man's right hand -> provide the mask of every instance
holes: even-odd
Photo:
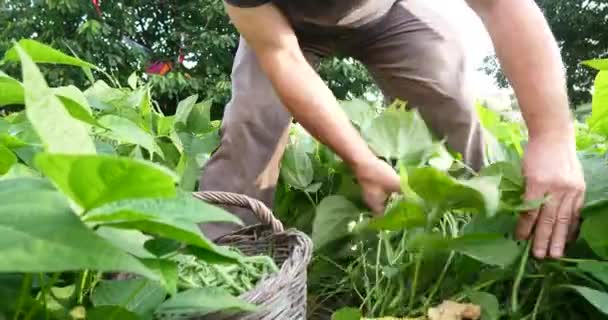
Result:
[[[354,166],[355,174],[362,189],[363,194],[363,198],[367,205],[377,216],[384,212],[387,200],[391,194],[400,192],[400,178],[396,171],[387,163],[375,157]]]

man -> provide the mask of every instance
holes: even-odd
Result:
[[[423,0],[225,0],[228,14],[242,37],[233,68],[233,96],[224,115],[220,148],[203,170],[200,190],[220,190],[244,194],[260,199],[271,206],[279,171],[279,164],[286,142],[291,115],[316,138],[336,152],[353,170],[363,191],[364,200],[375,213],[382,213],[388,195],[399,190],[399,178],[393,169],[375,156],[341,110],[331,92],[313,69],[320,58],[338,54],[352,56],[365,64],[387,97],[404,99],[417,108],[431,129],[439,136],[447,137],[448,146],[463,155],[466,162],[477,170],[483,165],[481,131],[464,80],[464,52],[450,25],[425,7]],[[533,238],[533,252],[539,258],[562,256],[568,235],[576,229],[585,186],[580,164],[576,156],[573,126],[570,116],[563,67],[557,45],[541,12],[532,0],[466,0],[483,21],[491,36],[501,63],[516,92],[529,132],[529,140],[523,164],[527,184],[526,199],[537,199],[548,194],[550,200],[540,209],[521,215],[516,234],[523,239]],[[216,226],[206,226],[206,232],[212,237],[229,229]],[[250,214],[235,210],[247,224],[256,221]]]

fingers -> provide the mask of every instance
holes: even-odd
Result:
[[[540,259],[544,259],[547,255],[549,246],[555,225],[557,222],[557,217],[560,206],[563,200],[563,194],[550,194],[549,199],[541,209],[539,214],[534,233],[533,254]]]
[[[529,239],[537,221],[540,209],[535,209],[522,214],[521,215],[518,221],[516,232],[516,237],[520,240],[525,240]],[[525,198],[527,201],[540,199],[545,196],[546,190],[540,186],[536,185],[530,184],[526,191]]]
[[[580,223],[580,217],[582,208],[584,204],[584,193],[581,193],[576,199],[574,203],[572,220],[570,224],[569,232],[568,237],[568,241],[572,241],[576,240],[576,238],[578,231]]]
[[[364,200],[375,215],[380,215],[384,213],[386,202],[388,198],[388,194],[380,188],[369,188],[364,191]]]
[[[551,243],[549,253],[552,258],[558,259],[563,256],[565,246],[570,227],[573,221],[573,210],[578,197],[578,193],[569,193],[563,197],[563,200],[559,206],[552,235],[551,236]]]

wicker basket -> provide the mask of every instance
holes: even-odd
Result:
[[[296,230],[290,230],[284,231],[283,225],[263,203],[243,195],[223,192],[197,192],[194,196],[211,204],[235,206],[251,209],[261,223],[224,236],[215,241],[219,244],[233,246],[237,248],[247,255],[270,255],[275,261],[280,270],[277,274],[272,275],[260,281],[254,289],[241,295],[240,298],[259,307],[255,312],[233,314],[219,313],[210,315],[189,317],[194,320],[306,320],[307,302],[307,269],[312,253],[312,243],[309,237],[305,234]]]

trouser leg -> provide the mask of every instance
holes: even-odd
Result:
[[[461,153],[466,163],[476,170],[484,164],[484,147],[481,127],[474,109],[474,100],[467,88],[466,77],[465,54],[454,28],[444,19],[425,6],[425,0],[398,1],[387,16],[376,24],[357,30],[356,40],[353,54],[367,66],[385,95],[390,99],[400,99],[408,102],[408,105],[417,109],[433,133],[440,138],[446,138],[448,147],[457,152]]]

